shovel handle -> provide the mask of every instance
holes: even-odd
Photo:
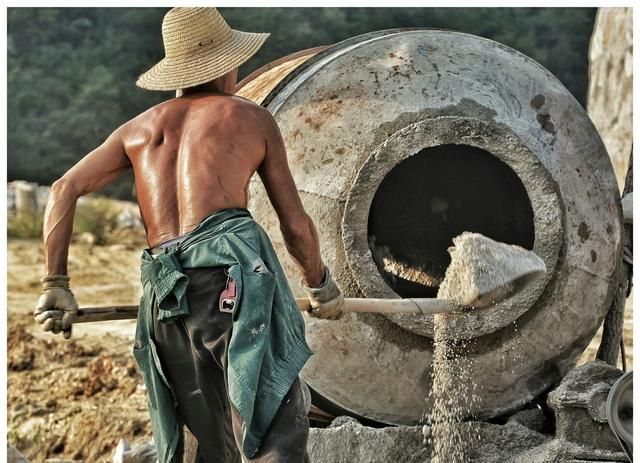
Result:
[[[347,312],[370,313],[385,313],[428,314],[446,313],[454,311],[456,307],[447,300],[423,298],[419,299],[384,299],[362,298],[345,298],[345,308]],[[106,306],[104,307],[88,307],[79,309],[76,323],[137,319],[139,306]],[[305,298],[297,298],[296,302],[301,312],[310,310],[309,300]]]

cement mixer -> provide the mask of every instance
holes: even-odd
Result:
[[[293,175],[306,210],[317,224],[324,258],[347,297],[387,298],[434,297],[449,261],[447,250],[453,237],[467,230],[531,250],[543,259],[548,274],[525,290],[487,310],[455,318],[456,339],[464,341],[480,399],[470,405],[477,418],[488,418],[512,411],[550,388],[573,366],[598,329],[612,301],[621,251],[621,214],[618,187],[605,147],[583,108],[551,73],[527,56],[491,40],[452,31],[429,29],[403,29],[373,32],[330,46],[299,52],[265,66],[241,82],[238,94],[262,104],[274,114],[284,136]],[[388,424],[413,424],[419,422],[430,400],[433,347],[433,317],[428,315],[350,313],[340,321],[307,320],[307,339],[315,354],[300,374],[312,390],[314,403],[323,410]],[[276,218],[258,177],[251,182],[250,211],[272,238],[297,297],[303,296],[293,262],[288,258]]]

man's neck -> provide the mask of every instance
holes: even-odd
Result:
[[[182,97],[194,95],[204,93],[211,93],[223,95],[227,93],[223,91],[216,86],[212,84],[205,84],[194,87],[186,88],[178,92],[181,94],[177,95]]]

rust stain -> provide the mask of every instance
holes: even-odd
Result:
[[[375,84],[377,88],[381,87],[377,71],[369,71],[369,74],[373,75]],[[378,94],[378,90],[374,91],[374,94]]]
[[[551,117],[548,113],[540,111],[536,115],[536,119],[542,128],[544,130],[554,135],[556,131],[554,125],[551,121]]]
[[[530,102],[531,107],[536,110],[536,121],[540,124],[541,128],[551,134],[555,134],[556,132],[555,126],[551,120],[551,117],[547,109],[542,109],[546,101],[545,95],[540,94],[536,94]]]
[[[591,230],[585,222],[581,222],[578,228],[578,234],[580,238],[583,243],[587,240],[588,240],[591,234]]]
[[[531,107],[537,110],[539,110],[544,104],[546,100],[543,94],[536,94],[530,102]]]
[[[393,65],[392,67],[393,71],[390,76],[390,77],[394,77],[398,75],[402,76],[408,79],[410,79],[410,77],[408,73],[404,72],[404,73],[400,71],[400,66],[398,65]]]
[[[327,101],[320,109],[320,111],[323,117],[329,117],[335,115],[340,116],[340,104],[336,103],[332,101]]]
[[[310,117],[306,117],[304,121],[304,122],[310,126],[315,130],[319,130],[322,125],[322,122],[315,121]]]

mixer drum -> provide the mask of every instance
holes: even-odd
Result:
[[[618,188],[605,147],[583,108],[551,73],[523,54],[490,40],[450,30],[414,29],[375,32],[347,40],[318,52],[297,54],[255,75],[238,93],[264,105],[274,114],[283,134],[292,171],[302,202],[317,226],[324,259],[347,297],[434,297],[449,260],[447,249],[453,237],[464,231],[479,232],[494,239],[532,249],[546,262],[547,276],[518,295],[486,311],[455,318],[455,334],[465,347],[460,350],[478,398],[470,406],[477,417],[488,418],[513,410],[551,387],[573,366],[598,329],[611,303],[621,251],[621,217]],[[433,346],[433,319],[429,316],[404,315],[350,314],[338,322],[307,319],[307,340],[315,353],[301,373],[324,407],[385,423],[410,424],[418,422],[430,404]],[[250,211],[272,238],[296,296],[303,296],[297,271],[284,246],[276,217],[258,177],[251,181]]]

